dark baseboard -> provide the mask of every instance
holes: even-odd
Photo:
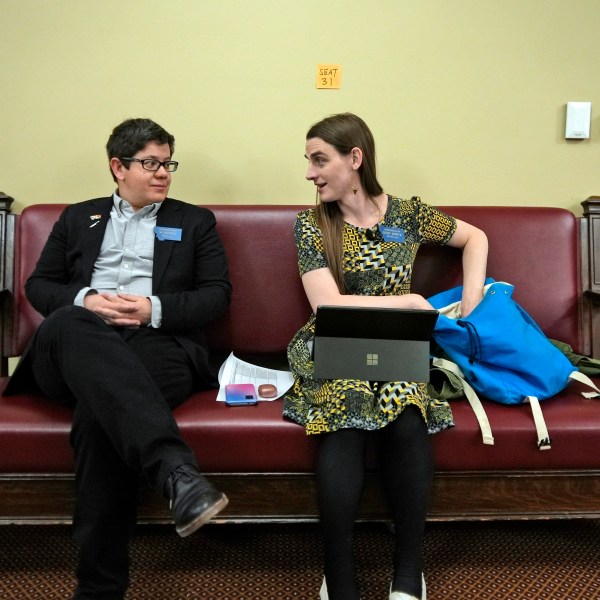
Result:
[[[428,519],[434,521],[499,520],[577,518],[600,518],[600,471],[495,471],[491,472],[440,472],[436,474]],[[230,503],[215,521],[221,523],[252,522],[305,522],[318,520],[314,478],[312,474],[228,474],[206,474],[214,484],[228,495]],[[74,482],[71,474],[48,475],[42,474],[0,474],[0,524],[47,524],[70,523],[74,504]],[[389,517],[377,473],[368,473],[366,480],[359,516],[363,521],[386,521]],[[141,497],[138,520],[142,523],[170,523],[170,518],[166,502],[151,491],[143,491]]]

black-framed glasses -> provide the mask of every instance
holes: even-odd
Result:
[[[141,163],[142,168],[146,170],[156,172],[162,167],[168,172],[175,172],[178,167],[179,162],[170,160],[166,161],[160,161],[156,159],[148,158],[149,159],[130,158],[126,158],[124,157],[119,160],[124,161],[132,161]]]

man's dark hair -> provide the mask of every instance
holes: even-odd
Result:
[[[171,152],[171,157],[173,155],[175,142],[174,136],[152,120],[140,118],[126,120],[114,128],[111,135],[108,140],[106,148],[109,161],[114,157],[121,159],[131,157],[144,148],[148,143],[153,142],[160,144],[168,144]],[[123,163],[126,168],[129,168],[129,162],[125,161]],[[110,170],[114,180],[117,180]]]

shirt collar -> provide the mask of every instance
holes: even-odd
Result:
[[[136,213],[128,201],[120,197],[116,191],[113,194],[113,206],[119,216],[123,215],[130,219],[135,214],[139,215],[139,218],[154,218],[160,208],[161,203],[153,203],[142,208]]]

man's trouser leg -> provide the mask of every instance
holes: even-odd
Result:
[[[77,503],[74,521],[74,535],[80,546],[79,582],[86,592],[76,598],[121,598],[127,585],[127,544],[131,527],[135,519],[136,493],[141,473],[158,493],[163,494],[165,481],[173,469],[182,464],[197,464],[194,455],[181,438],[169,406],[182,402],[192,389],[193,378],[185,353],[173,339],[147,330],[116,330],[105,325],[97,316],[80,307],[68,307],[51,314],[39,329],[30,355],[36,380],[44,392],[54,400],[75,402],[74,422],[71,439],[75,455],[77,491]],[[164,383],[169,402],[165,401],[153,378]],[[150,371],[143,365],[149,361]]]
[[[81,404],[76,404],[71,439],[75,455],[76,487],[76,502],[73,520],[73,535],[79,550],[76,573],[78,586],[74,597],[78,600],[100,599],[105,600],[122,600],[129,583],[129,567],[128,544],[131,531],[135,524],[139,483],[139,474],[129,469],[117,454],[105,434],[89,416]]]

